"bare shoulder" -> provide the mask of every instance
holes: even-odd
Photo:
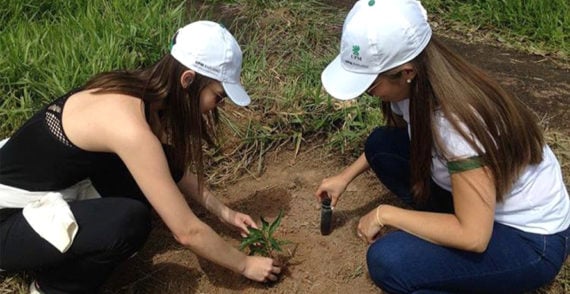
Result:
[[[114,111],[118,114],[123,113],[125,114],[133,111],[136,112],[143,108],[143,102],[140,98],[122,94],[111,93],[95,94],[93,90],[85,90],[74,94],[69,98],[65,105],[65,110],[67,114],[72,115],[76,113],[87,114],[85,113],[102,111],[107,112],[112,112]]]
[[[151,139],[152,132],[146,120],[143,100],[128,95],[111,93],[103,94],[94,94],[93,91],[81,91],[71,96],[66,103],[64,109],[62,116],[62,124],[65,134],[72,143],[78,147],[90,151],[101,151],[105,152],[114,151],[113,143],[125,140],[133,140],[134,137],[140,140]]]

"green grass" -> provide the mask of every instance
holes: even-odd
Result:
[[[255,100],[250,107],[237,109],[228,104],[222,114],[223,132],[229,134],[223,146],[209,157],[209,182],[214,185],[225,182],[244,172],[259,175],[264,169],[263,159],[266,152],[285,146],[298,151],[307,146],[324,145],[350,158],[360,153],[365,136],[381,121],[378,100],[368,97],[348,102],[333,101],[321,88],[320,73],[337,53],[342,24],[347,11],[313,0],[289,0],[180,1],[120,0],[97,1],[83,0],[4,0],[0,8],[0,136],[8,136],[27,118],[43,104],[83,83],[91,76],[101,71],[139,67],[154,62],[165,53],[174,30],[190,20],[206,18],[224,23],[236,36],[244,52],[243,84]],[[528,47],[550,54],[569,55],[568,43],[569,11],[567,0],[517,0],[493,1],[423,0],[430,14],[444,20],[489,31],[520,47]],[[22,292],[22,277],[9,275],[0,284],[0,293]],[[568,137],[550,135],[549,141],[560,155],[568,154]],[[569,288],[568,266],[559,277],[560,284]],[[568,178],[570,157],[563,157],[563,167]]]
[[[338,10],[314,1],[274,1],[270,6],[247,6],[251,1],[240,1],[239,5],[242,18],[234,23],[234,28],[246,27],[245,33],[253,31],[258,33],[241,36],[245,47],[245,59],[254,61],[244,69],[253,73],[248,87],[260,97],[256,111],[273,114],[269,125],[281,135],[285,131],[290,131],[287,137],[294,138],[300,134],[304,137],[319,135],[333,135],[331,142],[341,148],[347,147],[342,142],[353,143],[354,132],[362,131],[367,132],[365,126],[377,124],[380,114],[376,105],[369,100],[361,100],[344,103],[331,99],[321,88],[320,75],[323,69],[337,54],[338,38],[344,14],[339,14]],[[265,68],[256,66],[266,63]],[[290,51],[284,48],[295,48]]]
[[[222,22],[236,35],[244,50],[244,83],[256,100],[250,108],[254,117],[243,126],[234,126],[233,130],[260,154],[269,146],[278,145],[288,141],[299,147],[309,138],[317,136],[329,138],[332,147],[342,151],[349,150],[357,152],[363,136],[381,117],[373,99],[346,103],[331,100],[320,88],[320,72],[336,54],[341,25],[346,12],[314,1],[264,1],[260,0],[204,1],[207,5],[198,6],[198,1],[189,1],[187,8],[188,17],[184,15],[184,1],[152,1],[149,8],[144,0],[128,1],[77,1],[51,0],[31,1],[8,0],[0,9],[0,20],[8,25],[1,26],[0,43],[0,98],[0,136],[7,136],[41,105],[72,88],[80,85],[95,73],[106,70],[142,66],[158,59],[165,51],[173,29],[190,19],[196,19],[208,15],[210,19]],[[451,0],[443,1],[424,0],[429,12],[502,32],[509,28],[511,35],[520,35],[546,48],[559,48],[567,51],[567,35],[561,30],[568,21],[568,5],[565,0],[543,1],[473,1],[469,3]]]
[[[108,70],[132,68],[153,62],[166,52],[173,30],[184,22],[184,2],[134,0],[130,1],[114,0],[110,1],[22,0],[6,0],[0,7],[0,52],[0,96],[3,100],[0,104],[0,136],[6,136],[41,105],[75,87],[79,86],[95,73]]]
[[[549,54],[555,54],[566,59],[570,53],[570,2],[566,0],[475,0],[471,1],[449,0],[422,0],[427,10],[439,15],[445,20],[450,20],[477,28],[482,31],[495,33],[502,42],[507,43],[534,53]]]

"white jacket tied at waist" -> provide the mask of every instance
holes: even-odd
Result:
[[[23,215],[35,232],[55,247],[62,253],[68,250],[72,243],[79,228],[67,202],[89,199],[99,198],[100,196],[91,184],[90,180],[86,179],[72,186],[62,190],[56,191],[45,191],[33,192],[5,185],[0,184],[0,209],[5,208],[23,208]],[[9,140],[5,139],[0,142],[0,148]]]

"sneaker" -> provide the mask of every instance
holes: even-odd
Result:
[[[29,293],[32,294],[41,294],[45,293],[41,291],[37,283],[37,281],[33,280],[35,281],[32,281],[29,287]]]

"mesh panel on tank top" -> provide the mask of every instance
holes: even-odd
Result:
[[[60,142],[66,146],[73,147],[73,145],[67,138],[64,133],[61,120],[63,105],[67,99],[58,99],[48,106],[46,110],[45,117],[45,121],[51,134]]]

